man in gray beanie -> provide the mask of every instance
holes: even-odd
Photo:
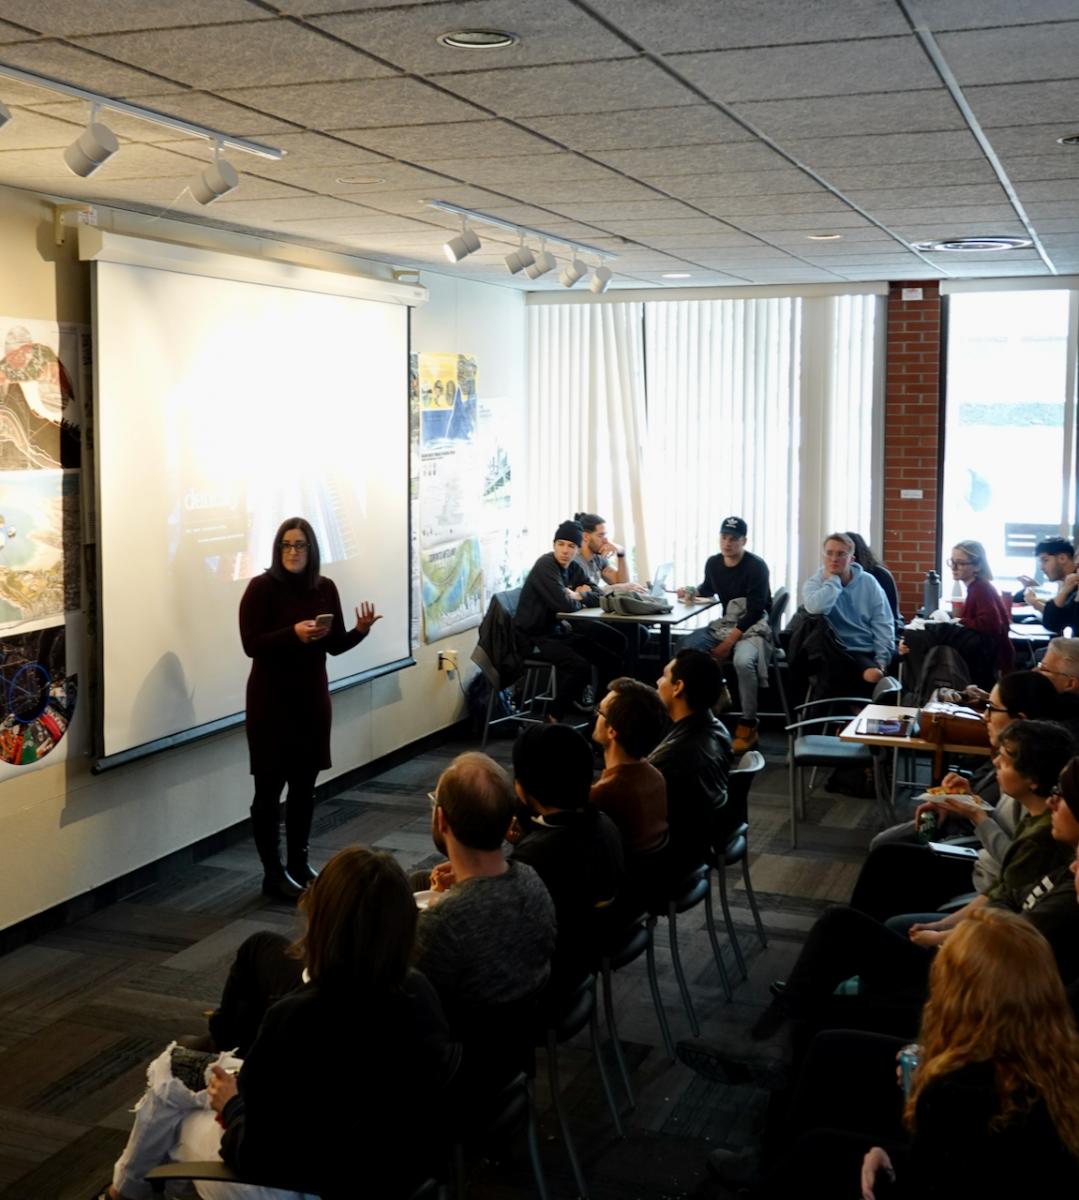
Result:
[[[579,563],[573,561],[583,541],[583,527],[575,521],[563,521],[555,531],[552,550],[537,558],[523,585],[514,622],[516,629],[528,643],[530,653],[555,665],[557,678],[556,696],[550,707],[550,715],[559,721],[578,702],[590,682],[593,665],[598,672],[597,695],[604,695],[610,680],[621,673],[627,645],[621,634],[598,621],[578,624],[574,631],[555,614],[598,605],[599,600]]]

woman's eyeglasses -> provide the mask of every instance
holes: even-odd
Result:
[[[282,553],[286,553],[290,551],[301,552],[306,551],[309,547],[308,541],[283,541],[278,545]]]
[[[945,564],[952,569],[970,565],[975,565],[975,560],[958,560],[950,557]]]

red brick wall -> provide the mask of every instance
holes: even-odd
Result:
[[[891,283],[887,305],[887,340],[884,447],[884,539],[881,558],[896,578],[901,609],[908,617],[921,604],[925,572],[938,563],[938,467],[940,439],[941,368],[941,301],[937,282]],[[921,300],[903,300],[903,288],[921,288]],[[901,499],[902,490],[921,490],[921,499]]]

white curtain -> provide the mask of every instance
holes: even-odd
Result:
[[[645,517],[647,489],[642,473],[643,451],[646,440],[640,303],[621,304],[529,306],[528,311],[529,351],[528,448],[528,526],[534,554],[548,550],[555,527],[578,511],[592,511],[605,518],[612,539],[627,546],[635,578],[648,578],[652,565],[648,551]]]
[[[677,583],[699,583],[705,559],[719,550],[719,524],[728,515],[740,515],[749,523],[749,548],[769,562],[773,588],[792,582],[797,574],[799,469],[799,301],[789,297],[760,300],[717,300],[650,303],[645,305],[649,434],[648,513],[652,542],[666,558],[673,559]]]
[[[817,569],[821,537],[833,528],[858,530],[871,540],[880,523],[880,423],[878,409],[880,300],[876,295],[529,306],[529,524],[536,554],[548,547],[556,524],[579,509],[604,515],[617,539],[635,550],[634,578],[646,579],[660,562],[673,560],[675,584],[698,583],[706,557],[719,551],[719,525],[726,515],[741,515],[749,525],[749,548],[769,562],[773,589],[786,585],[796,598],[801,580]]]

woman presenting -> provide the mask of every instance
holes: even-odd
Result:
[[[277,899],[293,901],[316,874],[308,864],[308,843],[317,773],[330,766],[331,707],[325,663],[326,652],[337,655],[356,646],[380,617],[367,601],[357,608],[355,628],[345,628],[336,585],[320,573],[319,547],[311,524],[296,516],[283,522],[275,536],[272,567],[250,581],[241,602],[239,617],[243,649],[253,662],[246,689],[246,725],[254,792],[251,815],[255,844],[264,870],[262,892]],[[280,862],[278,804],[286,783],[286,867]]]

